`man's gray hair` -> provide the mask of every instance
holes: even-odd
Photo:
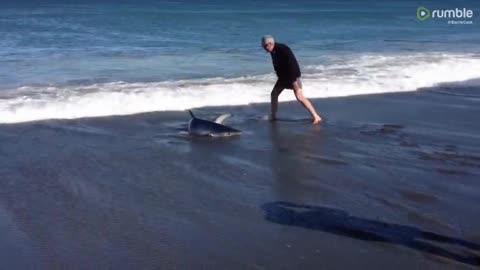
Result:
[[[275,41],[272,35],[264,35],[262,38],[262,44],[264,44],[270,42],[274,43]]]

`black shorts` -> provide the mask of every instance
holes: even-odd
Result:
[[[296,81],[300,87],[301,88],[303,88],[302,85],[300,78],[300,77],[293,81],[287,81],[279,79],[277,81],[274,87],[274,88],[289,89],[293,89],[293,83]]]

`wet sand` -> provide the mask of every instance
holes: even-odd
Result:
[[[192,138],[185,134],[189,117],[188,112],[157,112],[135,115],[69,120],[53,120],[0,126],[0,269],[349,269],[475,269],[480,267],[480,186],[478,182],[480,174],[480,90],[474,87],[457,86],[426,89],[415,92],[320,99],[312,101],[326,121],[320,125],[309,125],[307,112],[296,102],[279,104],[279,121],[272,123],[261,119],[269,112],[269,104],[254,104],[249,106],[201,108],[195,110],[198,116],[214,119],[218,114],[229,112],[235,114],[226,124],[244,131],[241,136],[229,138]]]

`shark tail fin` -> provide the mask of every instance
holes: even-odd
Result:
[[[188,110],[192,118],[196,118],[191,110]]]

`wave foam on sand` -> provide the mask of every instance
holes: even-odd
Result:
[[[254,103],[269,102],[271,89],[275,81],[274,73],[236,78],[216,78],[139,83],[115,82],[80,85],[45,86],[26,86],[0,92],[0,123],[13,123],[56,118],[75,118],[131,114],[155,111],[183,110],[196,107],[228,105],[243,105]],[[472,54],[455,54],[432,53],[428,54],[394,55],[364,55],[345,61],[338,61],[334,64],[326,65],[312,65],[303,67],[304,90],[307,97],[320,98],[391,92],[411,91],[445,82],[463,81],[480,77],[480,57]],[[291,92],[280,96],[280,102],[296,99]]]

